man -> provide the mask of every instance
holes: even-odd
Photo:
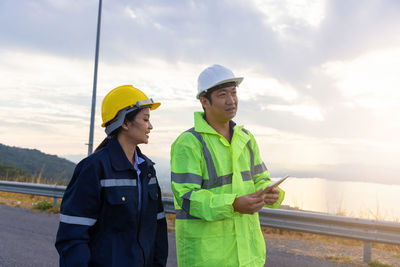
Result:
[[[176,139],[171,148],[171,182],[176,212],[176,241],[178,265],[182,267],[205,266],[209,267],[232,266],[244,266],[255,267],[264,265],[266,253],[264,239],[260,228],[259,219],[257,211],[265,205],[271,208],[279,207],[284,197],[284,192],[276,188],[266,192],[265,188],[270,184],[269,173],[260,157],[259,150],[253,135],[241,126],[236,125],[232,120],[236,114],[238,102],[236,91],[243,78],[237,77],[228,69],[219,65],[213,65],[202,72],[198,79],[198,96],[205,113],[197,111],[194,115],[194,127],[183,133]]]

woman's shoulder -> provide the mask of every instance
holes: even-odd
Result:
[[[77,166],[83,167],[85,166],[89,167],[90,166],[103,165],[101,164],[109,160],[109,152],[107,148],[105,147],[104,147],[93,153],[80,161]]]

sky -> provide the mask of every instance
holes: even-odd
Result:
[[[103,0],[94,139],[94,148],[106,137],[101,124],[101,102],[106,93],[119,85],[132,84],[163,105],[150,115],[154,127],[148,145],[141,145],[142,150],[155,161],[159,174],[168,176],[170,146],[177,136],[193,125],[193,112],[202,110],[196,97],[197,77],[203,69],[213,64],[222,64],[245,79],[238,89],[239,109],[234,121],[250,130],[255,136],[264,160],[273,178],[289,174],[295,177],[374,182],[389,184],[400,184],[400,115],[400,16],[400,2],[396,0],[292,0],[223,0],[217,1]],[[76,162],[87,155],[93,81],[98,2],[93,0],[0,0],[0,144],[35,149],[69,159]]]

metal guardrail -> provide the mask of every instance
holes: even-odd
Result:
[[[371,257],[372,243],[385,243],[389,244],[400,245],[400,223],[394,222],[372,220],[366,219],[337,216],[319,213],[301,211],[281,210],[277,209],[273,210],[264,208],[259,213],[260,221],[260,225],[276,228],[296,231],[335,236],[359,240],[363,241],[363,258],[364,262],[371,262]]]
[[[57,199],[62,198],[65,190],[66,186],[51,185],[45,184],[26,183],[18,182],[4,181],[0,181],[0,191],[29,194],[36,195],[52,197],[54,198],[53,207],[57,207]]]
[[[371,248],[373,242],[400,245],[400,223],[336,216],[320,213],[263,208],[259,213],[260,223],[263,226],[296,231],[335,236],[360,240],[364,242],[364,262],[371,262]],[[57,203],[57,199],[62,197],[66,187],[62,186],[38,184],[3,181],[0,181],[0,191],[31,194],[53,197],[55,206]],[[164,208],[167,213],[175,213],[173,198],[163,197]]]

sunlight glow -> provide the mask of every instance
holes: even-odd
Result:
[[[400,208],[397,204],[400,199],[399,195],[400,185],[387,185],[374,183],[347,181],[335,181],[318,178],[299,178],[291,177],[280,186],[286,193],[283,205],[287,205],[310,211],[325,212],[336,215],[337,214],[354,217],[378,220],[397,221],[400,219]]]
[[[354,105],[374,110],[377,113],[384,113],[383,116],[395,117],[393,115],[400,112],[400,77],[399,73],[400,65],[400,48],[393,48],[395,49],[382,50],[371,52],[349,61],[337,61],[326,63],[323,67],[326,73],[336,80],[336,85],[341,91],[348,101]]]
[[[282,111],[291,113],[297,116],[299,116],[305,118],[309,120],[319,121],[323,121],[324,119],[323,115],[321,111],[318,107],[302,105],[266,105],[262,108],[265,109],[277,111]]]
[[[260,96],[269,96],[276,97],[283,100],[287,101],[291,101],[297,98],[298,94],[294,88],[287,84],[281,82],[273,78],[266,75],[262,76],[258,74],[253,73],[243,72],[244,80],[240,87],[243,87],[244,91],[252,93],[243,93],[240,89],[238,92],[241,100],[251,100],[256,99]]]
[[[93,66],[91,61],[79,60],[50,54],[12,50],[0,50],[0,79],[2,80],[0,106],[0,143],[10,144],[28,148],[35,148],[48,153],[71,154],[86,153],[87,149],[86,145],[87,141],[93,77]],[[169,155],[169,146],[179,133],[189,128],[192,123],[193,116],[192,111],[201,109],[196,96],[196,73],[203,67],[187,63],[177,63],[171,64],[165,61],[149,57],[144,60],[139,60],[116,65],[103,62],[99,72],[99,79],[97,85],[97,93],[94,144],[98,144],[105,136],[103,128],[99,127],[101,123],[101,102],[105,94],[111,89],[122,84],[132,84],[145,92],[149,97],[162,102],[162,106],[152,116],[154,129],[151,136],[152,140],[150,148],[158,147],[149,151],[156,151],[167,159]],[[16,130],[12,132],[7,129],[11,127]],[[171,131],[170,124],[175,126]],[[47,134],[43,139],[43,132]],[[30,138],[25,138],[28,133]],[[60,136],[64,139],[61,143]],[[179,117],[179,122],[175,119]]]

